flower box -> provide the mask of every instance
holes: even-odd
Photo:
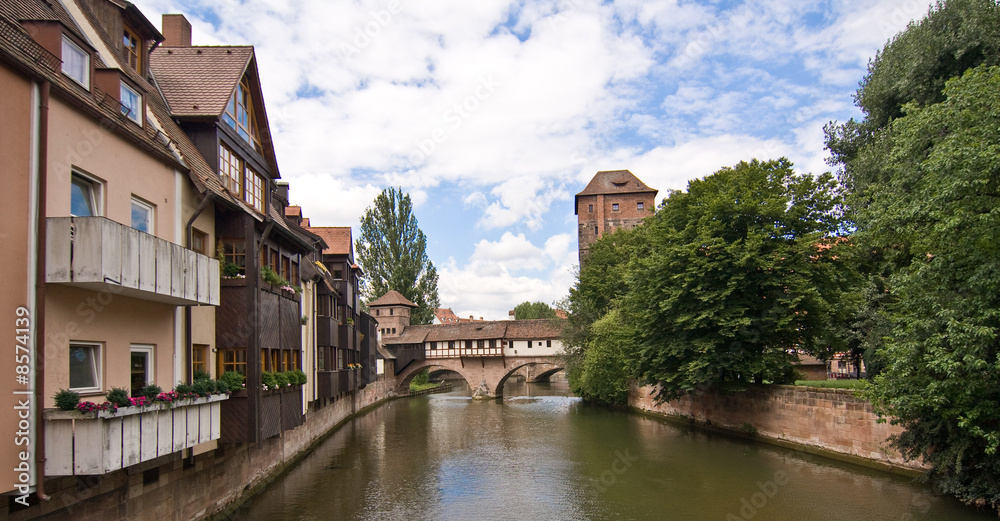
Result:
[[[101,475],[220,438],[220,402],[229,398],[225,395],[215,395],[207,397],[141,406],[122,407],[115,411],[95,411],[89,412],[49,410],[45,412],[46,476]]]

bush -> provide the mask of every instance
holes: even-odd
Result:
[[[193,386],[186,384],[182,383],[178,383],[175,387],[175,392],[182,398],[187,398],[189,394],[194,392]]]
[[[163,392],[161,388],[154,384],[150,384],[143,387],[140,392],[145,398],[151,402],[160,394]]]
[[[289,382],[295,385],[303,385],[307,383],[307,375],[301,370],[296,369],[288,372]]]
[[[201,397],[206,397],[210,395],[215,392],[215,382],[210,379],[205,380],[198,380],[194,382],[191,386],[194,393]]]
[[[277,387],[282,388],[287,386],[290,382],[287,373],[282,372],[274,373],[274,379]]]
[[[220,381],[225,383],[229,391],[233,392],[242,389],[245,378],[241,373],[234,371],[226,371],[220,376]]]
[[[54,396],[56,407],[60,410],[68,411],[69,410],[75,410],[80,402],[80,397],[79,393],[70,390],[60,389]]]
[[[211,380],[211,375],[207,372],[200,370],[195,370],[193,374],[193,381],[204,380]]]
[[[415,376],[412,381],[414,384],[419,386],[428,384],[429,380],[429,370],[425,369],[419,373]]]
[[[110,391],[107,394],[107,400],[119,407],[127,407],[131,405],[129,393],[125,388],[112,387]]]
[[[261,373],[261,384],[265,386],[269,389],[273,389],[277,387],[277,385],[274,373],[266,371]]]

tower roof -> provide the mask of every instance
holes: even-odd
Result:
[[[646,193],[651,193],[655,196],[658,190],[649,187],[628,170],[616,170],[612,171],[598,171],[585,188],[585,189],[576,195],[575,204],[575,212],[579,210],[579,196],[596,195],[619,194]]]
[[[389,306],[397,305],[407,306],[412,308],[419,307],[396,290],[391,290],[371,303],[367,303],[369,307]]]

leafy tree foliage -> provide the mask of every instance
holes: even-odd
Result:
[[[563,339],[571,347],[566,368],[574,391],[586,397],[613,403],[623,400],[628,377],[659,386],[658,399],[664,400],[714,386],[737,388],[753,383],[787,381],[793,378],[792,365],[797,350],[825,357],[844,344],[845,302],[852,275],[849,243],[831,237],[840,230],[840,196],[830,173],[816,177],[795,174],[788,160],[742,162],[689,184],[688,192],[672,192],[654,217],[636,229],[613,234],[595,242],[569,297],[570,320]]]
[[[891,324],[882,351],[887,365],[868,394],[880,412],[907,429],[895,442],[907,457],[921,457],[935,466],[932,474],[945,490],[968,502],[1000,506],[1000,339],[1000,171],[1000,67],[979,66],[947,84],[944,102],[932,105],[906,104],[902,116],[877,135],[875,146],[862,150],[859,157],[878,164],[884,182],[872,188],[871,205],[861,211],[862,239],[879,249],[904,251],[906,262],[897,262],[889,281],[896,298],[888,305],[887,318]],[[886,154],[883,158],[865,157]]]
[[[514,307],[515,320],[540,319],[551,319],[556,318],[556,311],[550,306],[543,302],[533,302],[526,301]]]
[[[828,149],[833,153],[835,162],[844,166],[842,182],[859,196],[864,196],[867,185],[881,180],[878,169],[872,169],[868,163],[855,161],[860,150],[871,144],[877,131],[884,128],[893,120],[905,114],[904,105],[908,103],[920,108],[944,100],[943,88],[946,81],[977,65],[1000,65],[1000,7],[995,0],[948,0],[938,2],[921,22],[911,25],[886,45],[869,64],[868,72],[862,81],[856,94],[856,104],[866,114],[863,121],[849,121],[842,125],[831,124],[826,127]]]
[[[688,192],[672,192],[649,225],[650,253],[633,264],[627,277],[630,291],[623,304],[635,321],[635,329],[639,332],[638,374],[642,381],[659,384],[658,400],[671,399],[709,386],[742,387],[749,383],[786,382],[794,378],[791,365],[796,349],[825,358],[844,341],[838,326],[847,319],[842,314],[843,289],[852,273],[844,257],[844,242],[830,237],[840,230],[839,199],[833,175],[807,176],[793,173],[791,162],[782,160],[744,162],[689,184]]]
[[[371,301],[391,290],[396,290],[418,306],[411,312],[411,324],[431,324],[434,317],[434,309],[439,306],[437,285],[438,277],[436,269],[426,254],[426,237],[418,226],[417,220],[412,211],[412,203],[408,194],[404,194],[400,188],[387,188],[376,197],[372,207],[367,208],[361,220],[360,236],[355,242],[355,250],[364,275],[363,284],[363,293],[366,300]]]

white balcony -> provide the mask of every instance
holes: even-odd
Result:
[[[175,405],[159,404],[143,407],[120,408],[115,414],[105,411],[86,413],[52,410],[45,412],[45,476],[101,475],[183,450],[205,442],[219,439],[221,430],[221,401],[228,399],[228,395],[215,395],[204,398],[199,398]]]
[[[220,305],[220,277],[218,261],[168,241],[103,217],[51,217],[47,219],[46,262],[46,282],[64,284],[146,300],[177,305]]]

